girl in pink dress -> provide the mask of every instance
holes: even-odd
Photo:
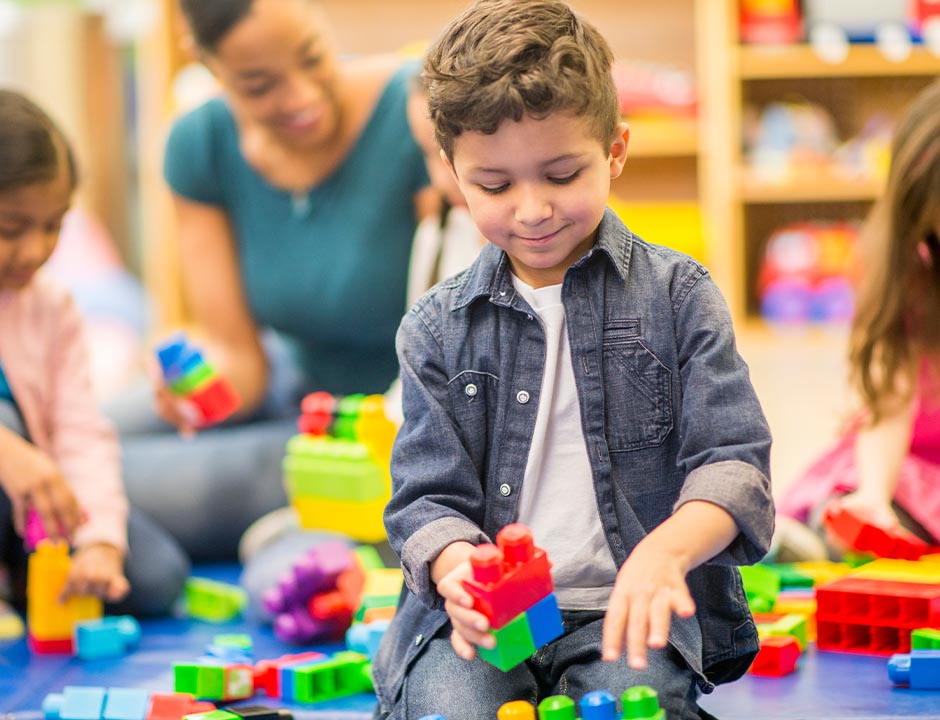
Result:
[[[873,208],[863,234],[863,268],[849,343],[850,378],[861,399],[862,410],[840,441],[791,486],[778,504],[780,535],[794,536],[793,519],[816,527],[825,507],[832,503],[865,516],[872,524],[888,529],[906,528],[931,543],[940,541],[940,82],[935,82],[919,94],[898,125],[893,143],[891,166],[885,193]]]

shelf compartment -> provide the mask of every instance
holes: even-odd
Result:
[[[888,59],[872,44],[851,44],[846,60],[836,64],[823,61],[810,46],[805,44],[791,45],[758,45],[738,46],[736,55],[739,77],[746,80],[761,79],[901,76],[930,75],[940,74],[940,59],[921,46],[915,46],[905,60],[897,62]]]
[[[790,172],[779,182],[769,182],[761,177],[751,168],[741,168],[739,172],[739,196],[743,202],[752,204],[834,202],[863,202],[875,200],[882,191],[883,181],[874,179],[854,179],[845,177],[830,169],[822,168],[795,170]]]
[[[632,157],[689,157],[698,155],[698,124],[694,118],[662,118],[628,117],[624,120],[629,124],[631,133],[628,155]]]

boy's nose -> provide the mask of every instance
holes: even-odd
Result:
[[[531,191],[524,191],[520,193],[518,205],[516,207],[516,218],[518,222],[530,226],[535,226],[539,224],[550,217],[552,212],[551,204],[548,199],[539,193]]]

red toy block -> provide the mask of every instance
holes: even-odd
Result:
[[[921,556],[938,550],[912,535],[882,528],[872,524],[859,514],[843,508],[830,507],[825,510],[823,523],[826,528],[834,537],[853,550],[871,553],[878,557],[895,559],[918,560]]]
[[[463,581],[464,588],[474,597],[474,609],[483,614],[489,619],[492,629],[499,629],[552,592],[554,588],[550,573],[551,565],[544,550],[534,546],[531,531],[524,525],[517,523],[505,526],[498,534],[496,546],[485,544],[475,548],[470,558],[473,574],[473,579]]]
[[[940,584],[893,582],[847,576],[817,587],[817,645],[819,649],[887,655],[909,651],[911,630],[928,627],[940,628]]]
[[[793,672],[796,668],[797,663],[801,653],[800,645],[796,639],[790,636],[768,636],[760,640],[760,649],[749,670],[752,675],[779,677]]]
[[[71,637],[56,639],[39,639],[27,632],[27,638],[28,646],[35,654],[64,654],[75,655],[74,643],[74,639]]]
[[[292,664],[318,660],[325,660],[327,656],[319,652],[312,651],[301,653],[284,655],[278,658],[262,660],[256,663],[254,667],[254,685],[256,691],[264,691],[267,697],[280,698],[280,671],[282,667]]]
[[[211,425],[221,422],[237,410],[240,406],[241,400],[237,392],[230,382],[220,376],[216,377],[190,394],[188,398],[200,411],[204,425]]]
[[[146,720],[180,720],[187,715],[212,711],[215,707],[214,703],[203,701],[196,701],[192,695],[187,693],[152,693],[150,699],[149,709],[146,716]]]

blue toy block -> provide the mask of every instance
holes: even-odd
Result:
[[[533,605],[525,612],[535,648],[539,648],[562,635],[564,631],[562,620],[555,593],[551,593]]]
[[[74,632],[76,654],[80,659],[88,660],[123,656],[139,646],[141,631],[139,623],[132,616],[109,616],[95,620],[84,621],[76,624]]]
[[[438,714],[433,715],[429,715],[423,716],[418,720],[448,720],[447,718]]]
[[[180,364],[180,357],[188,343],[185,333],[176,333],[156,346],[156,355],[161,368],[162,373],[166,376],[170,373],[179,373],[178,369]]]
[[[108,688],[106,700],[103,713],[102,720],[146,720],[150,702],[150,691],[134,688]]]
[[[49,694],[43,702],[42,709],[46,720],[100,720],[105,701],[106,691],[104,687],[92,687],[66,686],[61,694]]]
[[[580,701],[579,706],[582,720],[618,720],[616,704],[616,699],[611,693],[601,690],[590,692],[584,695]]]
[[[346,634],[346,644],[348,649],[354,651],[362,653],[373,659],[378,651],[382,638],[390,625],[391,620],[377,620],[369,623],[358,623],[351,626]]]
[[[940,650],[926,649],[913,649],[910,654],[896,654],[891,657],[888,663],[888,673],[891,680],[896,684],[908,685],[911,689],[920,690],[940,690]]]

